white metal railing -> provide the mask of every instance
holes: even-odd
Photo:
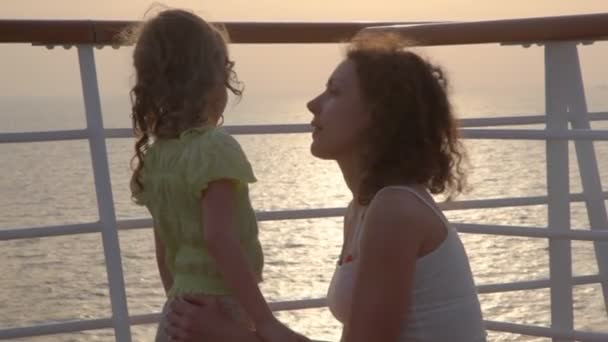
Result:
[[[554,231],[545,227],[515,226],[465,223],[453,223],[452,225],[460,232],[465,233],[491,235],[515,236],[535,238],[547,238],[567,240],[592,241],[608,241],[608,231],[592,231],[576,228],[565,231]],[[0,230],[0,241],[42,237],[49,237],[100,232],[103,228],[99,222],[36,227],[26,227]],[[325,218],[344,216],[345,208],[325,208],[320,209],[285,210],[262,212],[257,213],[257,221],[270,221]],[[537,201],[532,197],[520,199],[531,199],[535,201],[520,202],[524,204],[510,205],[510,201],[493,206],[493,202],[499,202],[499,200],[481,200],[454,202],[452,206],[439,204],[445,211],[454,210],[487,209],[492,208],[547,204],[547,201]],[[138,219],[116,220],[116,229],[123,230],[147,229],[152,226],[152,219]],[[601,197],[608,200],[608,191]],[[475,205],[466,205],[471,202],[479,204]],[[576,202],[574,199],[569,202]]]
[[[530,140],[593,140],[604,141],[608,140],[608,130],[573,129],[566,131],[551,131],[543,129],[486,129],[464,128],[460,130],[463,137],[469,139]],[[15,143],[81,140],[89,138],[86,130],[59,130],[57,131],[34,132],[0,133],[0,143]],[[282,125],[258,125],[226,126],[227,131],[233,134],[244,134],[251,135],[307,133],[312,132],[309,124],[284,124]],[[497,126],[512,126],[544,123],[546,121],[540,121],[537,116],[526,116],[522,117],[484,118],[463,120],[464,127]],[[131,129],[124,128],[104,129],[104,138],[132,138]],[[590,113],[594,117],[589,121],[608,121],[608,112]]]
[[[453,224],[459,231],[465,233],[518,236],[549,239],[550,279],[481,285],[477,287],[480,293],[490,293],[547,288],[551,290],[551,328],[502,322],[486,321],[486,326],[489,330],[552,338],[556,341],[608,341],[608,334],[579,331],[573,329],[572,286],[597,283],[602,284],[604,299],[608,308],[608,223],[604,202],[608,197],[608,192],[603,192],[592,140],[608,140],[608,130],[591,130],[589,122],[595,120],[608,120],[608,113],[587,113],[576,42],[554,42],[546,44],[545,51],[547,116],[538,116],[468,119],[462,121],[464,137],[470,139],[506,139],[547,140],[547,158],[548,196],[463,201],[442,204],[443,210],[456,210],[533,205],[548,205],[548,227],[525,227],[473,224]],[[117,341],[131,341],[130,325],[154,323],[158,320],[158,314],[129,316],[127,307],[118,238],[118,229],[138,229],[151,227],[151,219],[117,220],[115,215],[105,143],[105,138],[126,138],[131,136],[130,129],[104,129],[102,119],[93,48],[89,45],[77,46],[87,121],[87,129],[49,132],[0,133],[0,143],[11,143],[84,139],[88,139],[90,144],[100,221],[91,223],[0,230],[0,241],[18,239],[98,232],[102,234],[110,291],[112,314],[110,318],[52,323],[20,328],[0,329],[0,339],[4,339],[72,332],[113,327]],[[594,241],[598,262],[599,275],[572,277],[570,240]],[[284,220],[341,216],[344,208],[309,209],[257,213],[260,220]],[[308,125],[227,126],[233,134],[268,134],[309,132]],[[568,143],[574,141],[583,183],[583,193],[569,194],[569,176]],[[586,202],[592,230],[575,230],[570,226],[569,205],[573,201]],[[327,306],[324,298],[271,303],[272,310],[292,310]],[[548,129],[475,129],[469,127],[531,125],[546,124]]]

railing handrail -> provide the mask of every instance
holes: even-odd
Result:
[[[374,27],[370,30],[379,30],[395,32],[407,37],[414,45],[421,46],[456,45],[494,43],[523,43],[553,41],[578,41],[599,40],[608,38],[608,12],[591,14],[499,20],[468,22],[433,23],[407,26],[402,25]]]
[[[565,131],[536,129],[464,129],[459,130],[463,139],[525,140],[548,141],[554,140],[591,141],[608,141],[608,130],[588,129],[574,129]],[[88,133],[84,130],[73,130],[30,132],[0,133],[0,144],[9,143],[23,143],[57,141],[86,139]],[[307,133],[311,131],[310,124],[285,124],[283,130],[275,130],[275,125],[257,125],[227,126],[226,130],[232,134],[249,134],[253,135],[270,134],[278,134]],[[105,138],[132,138],[132,130],[127,128],[104,129]]]
[[[80,332],[88,330],[94,330],[107,328],[111,328],[111,318],[96,318],[98,319],[75,320],[71,320],[60,322],[53,322],[29,326],[4,329],[0,329],[0,339],[8,338],[12,339],[19,338],[54,334]],[[606,341],[608,334],[600,332],[593,332],[577,330],[565,331],[558,328],[535,325],[501,322],[486,320],[484,322],[487,330],[521,334],[531,336],[572,339],[591,342],[602,341]],[[298,300],[269,303],[273,311],[305,309],[326,307],[326,298],[314,298],[312,299]],[[131,315],[128,320],[131,326],[137,325],[152,324],[158,322],[161,313]]]
[[[73,45],[80,44],[121,46],[126,44],[117,39],[117,35],[130,26],[137,25],[138,21],[100,20],[0,20],[0,43],[29,43],[43,45]],[[278,43],[328,43],[346,41],[362,29],[373,26],[425,24],[429,21],[393,22],[359,21],[347,22],[280,22],[217,22],[216,24],[223,25],[229,33],[231,42],[236,43],[267,44]]]
[[[406,36],[417,45],[441,45],[534,42],[568,40],[595,40],[608,38],[608,12],[591,14],[466,22],[312,22],[222,22],[229,32],[233,43],[333,43],[346,41],[362,29],[371,27],[398,32]],[[116,35],[130,25],[136,24],[136,21],[98,20],[0,20],[0,43],[28,43],[46,45],[68,45],[81,44],[104,45],[124,45],[116,39]]]
[[[588,212],[606,212],[603,206],[606,195],[593,168],[597,168],[593,147],[589,142],[578,144],[580,140],[608,140],[608,131],[591,130],[589,126],[590,117],[580,117],[587,112],[579,69],[574,71],[574,92],[581,90],[575,99],[561,98],[555,87],[573,76],[567,73],[554,75],[553,70],[570,62],[579,67],[575,43],[608,38],[608,13],[586,15],[459,23],[385,23],[361,22],[339,23],[252,23],[240,22],[224,23],[236,43],[332,43],[346,40],[366,27],[398,32],[408,37],[419,45],[441,45],[495,43],[541,43],[551,41],[574,41],[568,44],[548,44],[546,49],[548,81],[549,88],[546,130],[463,130],[465,138],[528,139],[548,140],[547,170],[558,170],[547,179],[548,196],[469,202],[470,206],[481,204],[502,205],[520,203],[547,202],[550,210],[548,227],[523,227],[458,223],[453,225],[461,232],[550,239],[550,278],[511,283],[487,284],[478,287],[480,294],[551,287],[551,328],[487,321],[489,330],[516,332],[528,335],[592,341],[605,341],[608,335],[574,330],[573,322],[572,286],[601,282],[607,299],[607,267],[602,268],[600,253],[597,258],[599,271],[597,275],[573,277],[571,267],[571,250],[567,240],[607,241],[606,218],[594,214],[597,222],[591,221],[591,231],[577,231],[570,226],[567,206],[571,199],[580,195],[587,199]],[[116,229],[136,229],[150,225],[150,219],[117,221],[113,206],[105,148],[93,149],[103,145],[103,138],[130,136],[125,129],[103,129],[92,45],[123,45],[115,39],[116,34],[135,21],[54,21],[0,20],[0,43],[28,43],[50,45],[78,45],[88,126],[87,131],[81,130],[57,132],[11,133],[0,134],[0,139],[16,140],[87,137],[90,141],[100,218],[99,222],[53,227],[49,233],[39,227],[18,231],[0,231],[0,239],[21,238],[93,232],[102,232],[113,314],[110,319],[45,324],[22,328],[0,329],[0,339],[108,327],[113,327],[118,341],[130,341],[129,323],[154,322],[158,315],[128,316]],[[577,159],[588,158],[580,174],[592,180],[583,184],[583,194],[570,194],[567,185],[568,173],[568,145],[565,139],[577,140]],[[310,210],[260,213],[260,220],[294,219],[310,217]],[[276,303],[271,306],[276,310],[324,306],[324,298],[312,300]],[[276,133],[271,126],[262,125],[258,127],[236,127],[235,131],[245,134]],[[515,118],[494,118],[470,122],[470,124],[514,124]],[[344,210],[340,208],[315,209],[316,215],[333,216]],[[536,117],[517,118],[517,124],[542,123],[542,118]],[[291,132],[309,131],[307,125],[282,125]],[[564,114],[567,107],[580,114],[575,121]],[[578,124],[568,130],[568,120]],[[603,204],[589,209],[589,202]],[[569,266],[562,271],[559,266]]]

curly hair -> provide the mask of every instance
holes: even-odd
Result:
[[[382,187],[393,184],[406,183],[422,184],[433,194],[446,194],[448,201],[465,189],[466,179],[464,170],[465,152],[459,137],[457,122],[453,114],[447,93],[448,81],[442,69],[425,60],[415,53],[407,49],[409,43],[395,34],[383,33],[359,34],[349,44],[346,54],[346,58],[354,62],[364,100],[369,106],[372,116],[372,126],[367,133],[366,142],[362,155],[364,170],[357,200],[362,205],[368,204],[374,196]]]
[[[135,83],[130,92],[132,107],[131,117],[134,134],[136,138],[135,153],[131,163],[133,173],[131,182],[134,194],[143,191],[141,174],[144,164],[144,155],[149,146],[150,139],[169,139],[176,138],[187,129],[204,125],[209,120],[205,115],[205,109],[214,105],[210,94],[221,85],[239,97],[242,92],[242,87],[233,68],[235,63],[228,58],[228,36],[222,28],[214,27],[198,16],[188,11],[176,9],[165,9],[140,25],[128,29],[120,35],[123,40],[134,42],[133,63],[135,71]]]

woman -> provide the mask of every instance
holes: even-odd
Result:
[[[307,104],[312,114],[313,140],[310,150],[315,157],[337,161],[353,197],[344,219],[344,240],[342,252],[328,292],[329,307],[333,315],[344,324],[342,342],[399,341],[486,341],[482,316],[467,256],[459,237],[439,209],[430,194],[456,195],[464,188],[463,149],[458,137],[457,127],[446,92],[447,82],[441,70],[405,48],[405,42],[395,35],[359,35],[351,42],[344,61],[339,64],[329,79],[325,91]],[[252,333],[244,331],[203,303],[183,301],[173,304],[168,331],[178,341],[216,340],[227,341],[262,341]]]

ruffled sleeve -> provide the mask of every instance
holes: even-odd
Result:
[[[231,180],[243,185],[256,181],[252,168],[241,147],[235,139],[222,129],[214,129],[199,136],[195,137],[189,147],[187,155],[189,159],[185,173],[186,181],[187,185],[192,193],[196,198],[200,198],[203,191],[208,187],[209,183],[219,180]]]

